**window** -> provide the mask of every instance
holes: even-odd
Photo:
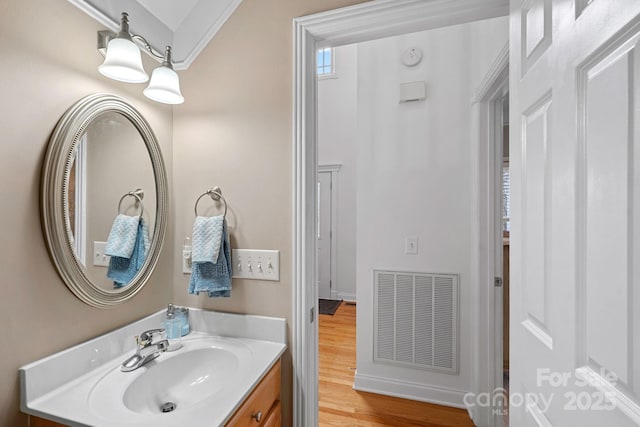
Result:
[[[508,163],[504,163],[502,167],[502,210],[503,232],[510,232],[510,176],[509,167]]]
[[[317,74],[320,76],[334,74],[333,48],[329,47],[327,48],[319,49],[317,52]]]

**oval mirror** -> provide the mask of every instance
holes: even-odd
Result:
[[[45,239],[54,265],[69,289],[81,300],[95,307],[111,307],[132,298],[147,282],[157,262],[166,228],[168,189],[165,167],[157,140],[149,124],[140,113],[123,99],[114,95],[94,94],[81,99],[65,112],[52,134],[44,161],[41,188],[41,207]]]

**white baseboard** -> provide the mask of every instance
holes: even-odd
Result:
[[[348,302],[356,302],[356,295],[352,293],[348,293],[338,292],[337,299],[341,299]]]
[[[354,378],[353,389],[360,391],[370,392],[395,397],[466,409],[463,398],[467,392],[460,390],[393,379],[377,377],[360,374],[356,371]]]
[[[481,427],[478,420],[480,415],[479,414],[478,407],[476,406],[471,406],[465,405],[466,408],[469,415],[469,416],[476,427]]]

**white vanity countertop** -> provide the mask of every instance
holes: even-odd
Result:
[[[286,319],[247,315],[222,313],[190,308],[189,317],[192,332],[183,338],[184,347],[196,346],[204,339],[233,342],[248,349],[252,355],[252,362],[240,376],[224,388],[225,393],[214,400],[196,405],[186,415],[183,410],[165,414],[143,415],[135,412],[119,413],[115,408],[111,417],[91,410],[89,398],[99,380],[108,375],[113,375],[125,386],[148,369],[145,365],[130,373],[120,373],[119,369],[122,362],[135,351],[134,337],[146,330],[159,327],[164,314],[164,310],[109,333],[24,366],[20,368],[21,394],[21,411],[72,426],[141,426],[145,425],[166,426],[186,425],[195,426],[223,425],[286,349]],[[180,355],[181,350],[164,353],[157,359],[158,363]]]

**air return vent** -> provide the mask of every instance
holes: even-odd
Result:
[[[458,373],[458,275],[451,274],[412,273],[375,270],[374,278],[374,361],[403,365],[408,367],[435,370],[450,373]]]

